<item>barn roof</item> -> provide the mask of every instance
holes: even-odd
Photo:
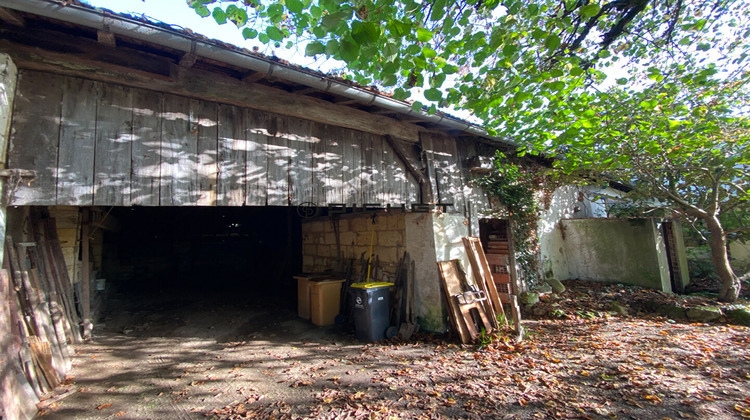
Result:
[[[411,103],[397,100],[374,87],[360,85],[346,79],[293,64],[284,60],[206,37],[188,29],[158,21],[144,16],[135,16],[93,7],[74,0],[0,0],[1,19],[7,23],[18,24],[26,19],[44,19],[63,25],[87,28],[96,32],[100,38],[113,37],[128,39],[150,54],[171,54],[182,64],[194,65],[232,73],[243,80],[271,85],[293,93],[310,96],[373,113],[390,116],[400,121],[412,123],[428,129],[448,131],[456,135],[476,136],[491,139],[512,146],[512,141],[491,136],[480,126],[442,112],[430,114],[424,109],[417,111],[412,109]]]

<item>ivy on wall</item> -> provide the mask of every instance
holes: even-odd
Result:
[[[540,280],[539,265],[539,245],[537,233],[537,226],[542,208],[539,204],[546,203],[556,185],[544,174],[544,170],[541,166],[530,163],[517,156],[508,156],[497,150],[495,157],[493,170],[485,176],[475,179],[475,183],[484,189],[492,201],[497,201],[501,206],[488,216],[508,218],[511,222],[516,261],[520,268],[521,274],[529,285],[535,284]]]

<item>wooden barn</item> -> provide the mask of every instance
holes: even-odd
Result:
[[[26,287],[34,297],[3,306],[2,337],[23,337],[12,322],[15,312],[31,311],[46,299],[53,310],[31,335],[57,334],[61,347],[90,333],[97,313],[113,290],[127,296],[222,293],[264,295],[297,305],[295,273],[332,272],[364,277],[363,258],[373,253],[372,280],[392,281],[406,253],[414,285],[416,318],[425,330],[444,331],[446,323],[435,261],[464,257],[461,237],[480,234],[480,214],[490,206],[483,194],[471,187],[472,169],[501,148],[507,150],[514,145],[487,136],[480,128],[445,114],[430,115],[375,90],[210,39],[162,23],[93,8],[78,3],[47,0],[0,0],[0,162],[2,166],[4,271],[0,299],[12,301],[10,290]],[[52,364],[62,377],[70,363],[62,349]],[[4,338],[4,355],[24,344]]]

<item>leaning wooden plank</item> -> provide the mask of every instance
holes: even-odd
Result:
[[[485,255],[482,249],[479,238],[471,237],[464,237],[462,240],[471,265],[475,280],[479,287],[484,290],[488,297],[488,301],[485,306],[488,312],[493,318],[496,322],[499,316],[504,316],[504,310],[498,294],[490,268]]]
[[[287,133],[290,156],[289,185],[291,204],[296,206],[306,203],[310,203],[312,199],[313,164],[312,151],[313,146],[312,125],[312,121],[301,119],[289,119],[287,127]]]
[[[89,208],[83,208],[81,242],[81,257],[82,265],[81,288],[81,311],[83,327],[83,339],[90,339],[93,326],[91,319],[90,308],[91,303],[90,294],[90,280],[89,257],[90,255],[89,240],[90,225]]]
[[[10,419],[15,418],[31,418],[36,412],[34,405],[36,397],[30,387],[26,378],[22,375],[18,375],[17,371],[19,368],[17,364],[20,338],[13,333],[11,310],[11,299],[13,299],[9,273],[3,268],[0,272],[0,355],[3,367],[0,371],[0,418]],[[26,386],[31,393],[25,392]]]
[[[99,96],[96,116],[94,201],[94,205],[121,206],[130,204],[130,187],[132,166],[130,157],[132,148],[133,132],[133,94],[131,89],[117,85],[101,85],[102,92]]]
[[[37,268],[33,268],[29,271],[29,275],[32,280],[33,293],[37,293],[37,312],[40,313],[44,322],[45,338],[50,345],[51,365],[59,377],[63,377],[68,372],[69,366],[67,344],[64,331],[61,322],[56,322],[51,313],[47,296],[43,290],[37,289],[34,283],[38,283],[39,272]]]
[[[28,339],[30,334],[25,319],[26,316],[22,307],[21,297],[18,293],[14,293],[9,302],[12,335],[14,338],[14,348],[17,352],[18,358],[12,359],[19,361],[22,374],[17,376],[17,383],[22,384],[28,384],[32,391],[29,397],[35,404],[41,398],[44,393],[40,382],[33,364]],[[15,280],[11,283],[15,289],[19,287],[13,284]],[[6,257],[9,255],[6,251]]]
[[[249,206],[265,206],[267,201],[267,188],[269,157],[269,138],[276,135],[276,118],[271,114],[245,108],[244,113],[247,145],[246,150],[246,170],[245,175],[246,195],[245,204]]]
[[[72,342],[81,342],[81,331],[79,327],[79,321],[75,307],[75,302],[71,283],[69,273],[57,233],[56,222],[55,218],[50,218],[43,219],[45,236],[48,245],[49,255],[48,253],[49,262],[57,274],[57,285],[60,291],[62,298],[62,302],[72,335]]]
[[[192,116],[191,126],[197,138],[195,156],[190,160],[195,162],[196,168],[191,178],[190,195],[196,198],[189,203],[201,206],[216,206],[217,196],[218,150],[218,104],[213,102],[199,101],[191,101],[192,111]]]
[[[62,376],[71,368],[70,351],[68,344],[72,339],[73,334],[63,305],[63,297],[60,290],[58,275],[54,267],[50,262],[48,245],[44,231],[44,225],[37,210],[32,210],[31,214],[30,231],[37,243],[37,247],[29,250],[30,255],[40,273],[40,276],[46,280],[47,302],[50,314],[56,333],[64,364],[64,372],[60,372]]]
[[[130,200],[133,205],[152,206],[158,206],[160,193],[160,176],[163,96],[161,93],[140,89],[135,89],[133,97],[133,138],[131,154],[132,167],[131,188]]]
[[[160,174],[160,206],[179,206],[190,202],[189,192],[190,176],[195,170],[195,162],[191,160],[197,148],[197,138],[192,134],[191,121],[191,105],[189,99],[173,95],[164,95],[164,100],[162,116],[162,132]]]
[[[463,291],[460,286],[460,274],[458,268],[458,260],[453,260],[449,261],[437,262],[443,286],[444,296],[450,311],[451,319],[453,325],[463,343],[471,343],[471,335],[462,322],[463,316],[458,306],[458,302],[454,299],[454,295],[462,293]]]
[[[246,178],[248,146],[246,135],[244,112],[241,108],[221,104],[219,110],[219,120],[218,135],[219,139],[218,152],[218,171],[217,206],[241,206],[245,204],[246,194]]]
[[[82,79],[72,78],[66,78],[64,85],[64,92],[62,102],[60,134],[57,173],[57,205],[91,205],[93,201],[94,185],[95,139],[97,100],[101,87],[100,83]]]
[[[276,131],[273,136],[268,137],[267,190],[267,200],[266,202],[268,206],[288,206],[290,202],[289,179],[289,173],[291,165],[288,132],[288,126],[289,118],[284,116],[276,116]]]
[[[32,71],[23,71],[19,73],[12,117],[13,129],[11,133],[8,152],[8,168],[36,170],[36,175],[33,180],[19,182],[13,193],[10,205],[56,205],[56,198],[54,192],[56,188],[56,172],[58,153],[60,125],[60,116],[63,93],[63,77]]]
[[[51,389],[55,388],[60,383],[60,379],[53,366],[53,358],[50,343],[42,338],[34,336],[30,336],[29,339],[32,355],[37,365],[41,370],[45,378]]]

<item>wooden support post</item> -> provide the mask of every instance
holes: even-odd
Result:
[[[83,338],[87,339],[91,338],[91,334],[93,327],[91,320],[90,307],[90,272],[89,265],[90,253],[89,242],[90,226],[89,222],[90,216],[88,208],[84,207],[82,211],[81,234],[81,253],[82,257],[81,288],[82,293],[81,300],[81,304],[83,320]]]

